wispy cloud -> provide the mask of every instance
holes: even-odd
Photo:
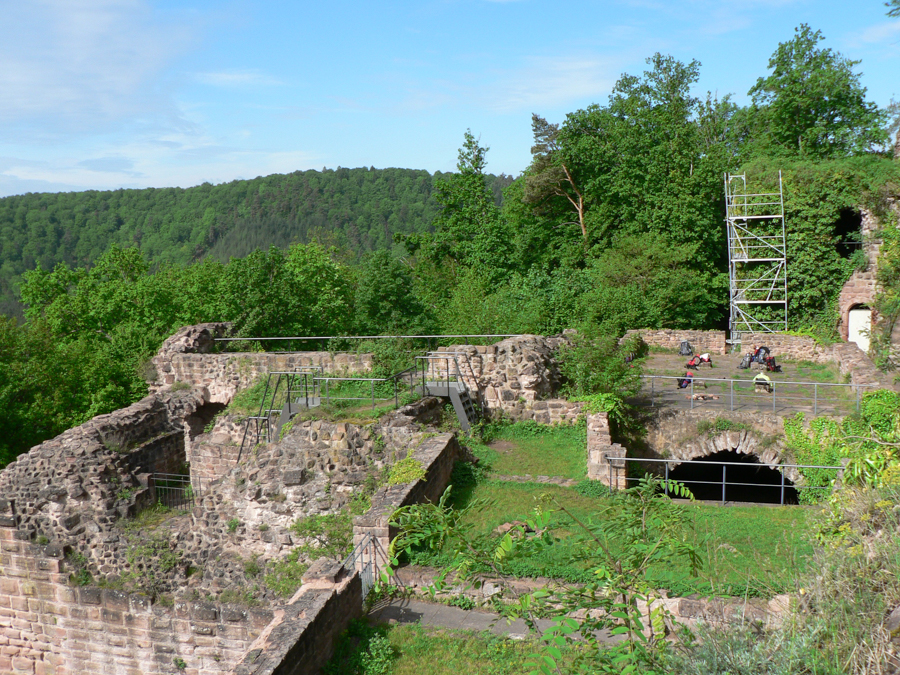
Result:
[[[105,157],[82,160],[76,165],[95,172],[121,174],[136,177],[143,175],[139,172],[134,171],[134,162],[130,159],[120,156],[109,156]]]
[[[600,100],[609,92],[620,74],[621,63],[617,58],[594,56],[570,56],[566,57],[532,57],[520,71],[503,78],[488,91],[483,93],[486,103],[492,110],[502,113],[521,111],[531,112],[580,102],[586,99]]]
[[[163,77],[164,68],[190,45],[188,32],[182,25],[165,21],[141,0],[33,0],[21,3],[4,3],[4,19],[0,26],[0,122],[5,134],[20,139],[40,128],[43,135],[51,139],[57,134],[109,131],[113,125],[166,123],[179,116]]]
[[[196,73],[195,78],[204,84],[221,87],[271,86],[277,86],[283,84],[280,80],[255,69],[246,69],[244,70],[234,70],[218,72],[202,73]]]
[[[856,33],[850,35],[845,38],[845,42],[849,47],[856,48],[867,47],[865,46],[900,44],[900,20],[882,22],[868,27]]]

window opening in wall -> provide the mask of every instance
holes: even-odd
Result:
[[[834,233],[836,244],[836,250],[842,258],[847,259],[851,257],[856,250],[861,250],[862,244],[862,214],[854,209],[846,208],[840,211],[839,218],[834,227]]]
[[[723,489],[723,474],[725,485],[725,501],[776,504],[782,503],[782,473],[761,464],[755,455],[747,455],[733,451],[724,450],[705,457],[682,463],[675,468],[669,468],[669,479],[684,483],[698,500],[722,501]],[[784,477],[784,504],[798,504],[798,495],[792,481]],[[730,463],[725,466],[717,463]]]

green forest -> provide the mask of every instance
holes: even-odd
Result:
[[[149,358],[176,328],[203,321],[231,321],[241,336],[443,333],[553,333],[576,327],[588,335],[615,336],[630,328],[724,328],[727,320],[727,266],[723,173],[742,172],[757,189],[777,188],[778,171],[783,175],[788,233],[790,328],[830,339],[836,326],[835,299],[846,279],[858,265],[859,209],[868,208],[889,222],[888,199],[900,195],[900,164],[892,153],[897,113],[868,102],[853,61],[820,45],[822,34],[803,24],[792,39],[778,46],[742,107],[729,97],[693,96],[701,65],[658,54],[648,59],[645,73],[621,75],[607,101],[574,111],[557,124],[534,114],[532,161],[517,179],[488,174],[488,149],[468,130],[463,135],[456,172],[444,175],[403,169],[312,171],[193,188],[27,195],[0,199],[0,281],[6,315],[0,322],[0,457],[3,464],[31,446],[93,416],[127,405],[146,394]]]

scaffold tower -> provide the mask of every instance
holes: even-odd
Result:
[[[726,215],[729,259],[730,313],[730,342],[734,345],[741,344],[742,333],[783,331],[787,329],[787,282],[786,245],[782,178],[779,170],[778,191],[769,193],[752,193],[748,191],[746,175],[725,174]]]

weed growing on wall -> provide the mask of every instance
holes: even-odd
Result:
[[[397,462],[391,467],[387,480],[387,485],[394,485],[414,482],[425,478],[426,472],[421,462],[413,457],[407,457]]]

